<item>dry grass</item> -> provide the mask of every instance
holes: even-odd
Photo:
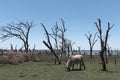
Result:
[[[100,61],[101,63],[100,56],[93,56],[92,60],[88,55],[84,56],[85,63],[86,67],[86,70],[76,70],[68,72],[65,70],[64,65],[65,64],[59,65],[54,65],[53,60],[54,62],[54,58],[55,59],[53,55],[49,55],[41,54],[41,55],[29,53],[29,54],[24,53],[16,54],[10,53],[12,54],[1,55],[0,58],[0,63],[4,63],[4,64],[0,64],[0,80],[119,80],[120,78],[119,74],[120,72],[120,68],[119,70],[120,64],[120,56],[112,56],[108,57],[109,63],[108,65],[107,63],[107,70],[109,71],[103,72],[105,71],[101,71],[102,67],[100,63],[99,65]],[[114,64],[114,59],[115,57],[117,61],[117,65]],[[61,59],[65,62],[66,62],[66,58],[64,57]],[[31,62],[32,61],[41,61],[39,62]],[[18,65],[9,65],[11,64],[18,64]],[[78,67],[76,64],[75,68],[77,69]],[[30,61],[30,62],[26,62],[25,64],[25,61]],[[6,63],[11,63],[9,64]],[[18,63],[23,63],[21,64]],[[4,65],[5,63],[6,65]]]
[[[6,54],[0,55],[0,64],[8,64],[6,63],[13,64],[17,64],[30,61],[39,61],[39,59],[38,54],[30,53],[16,53],[18,54],[14,53],[8,53]]]
[[[36,53],[28,52],[30,53],[9,53],[0,55],[0,64],[8,64],[6,63],[13,64],[17,64],[25,62],[33,61],[36,62],[54,62],[55,60],[55,59],[54,55],[45,54],[41,53],[40,54]],[[92,59],[91,59],[89,55],[85,55],[84,58],[85,62],[88,62],[92,64],[97,63],[101,63],[100,56],[96,55],[94,55]],[[114,64],[115,64],[114,60],[116,59],[116,64],[120,64],[120,59],[118,55],[112,55],[114,56],[109,56],[108,59],[108,61]],[[67,58],[64,56],[62,56],[61,60],[64,62],[66,62]]]

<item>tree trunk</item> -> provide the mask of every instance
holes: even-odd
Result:
[[[115,65],[117,65],[117,61],[115,57],[114,60]]]
[[[61,64],[61,60],[59,58],[56,54],[54,50],[53,51],[53,47],[52,49],[44,40],[43,42],[51,51],[54,55],[58,62],[58,64]],[[55,62],[56,64],[56,61]]]
[[[90,58],[93,58],[92,53],[92,48],[90,48]]]
[[[106,51],[105,52],[105,61],[107,65],[108,63],[108,59]]]
[[[102,63],[103,71],[104,71],[108,70],[106,69],[106,65],[104,57],[104,52],[101,52],[100,55]]]

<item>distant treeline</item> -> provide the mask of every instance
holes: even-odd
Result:
[[[81,51],[77,50],[73,50],[70,54],[77,54],[90,55],[90,50],[79,50]],[[19,51],[21,50],[15,50],[13,51],[9,49],[0,49],[0,54],[5,53],[15,52],[18,53],[25,52],[25,50]],[[33,50],[29,50],[29,52],[32,52],[40,54],[46,53],[47,54],[51,53],[51,51],[49,50],[42,49],[40,50],[39,48],[38,50],[34,50],[33,52]],[[111,49],[110,54],[107,55],[120,55],[120,50],[112,50]],[[99,55],[100,50],[93,50],[93,55]],[[67,52],[66,51],[66,53],[67,53]]]

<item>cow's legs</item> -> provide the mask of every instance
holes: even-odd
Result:
[[[71,71],[70,67],[69,69],[68,67],[68,71]]]
[[[84,60],[81,60],[82,66],[84,66],[84,71],[85,69],[85,67]]]
[[[80,66],[80,71],[81,69],[81,64],[82,66],[81,62],[81,60],[79,64]]]
[[[72,66],[72,71],[74,68],[74,63]]]

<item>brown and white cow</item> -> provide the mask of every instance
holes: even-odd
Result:
[[[83,66],[85,70],[85,63],[84,65],[83,55],[75,54],[77,55],[73,55],[69,56],[68,60],[65,66],[66,69],[70,71],[72,67],[72,71],[74,69],[74,65],[77,64],[81,65],[80,66],[80,71]]]

